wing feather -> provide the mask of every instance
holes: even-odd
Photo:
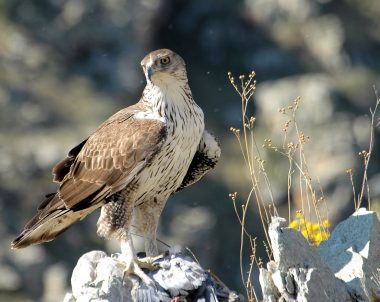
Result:
[[[54,181],[61,183],[57,193],[48,194],[38,208],[37,213],[27,224],[22,232],[12,243],[12,248],[22,248],[34,244],[52,240],[76,221],[83,218],[101,205],[103,199],[122,189],[132,182],[142,169],[148,165],[160,149],[166,137],[166,128],[163,122],[153,119],[137,119],[132,116],[143,109],[137,104],[117,113],[105,122],[86,140],[70,151],[67,157],[53,168]]]
[[[72,164],[85,143],[86,143],[87,139],[83,141],[78,145],[70,150],[66,158],[60,162],[54,167],[52,171],[53,177],[53,181],[56,182],[61,182],[66,175],[69,171]]]
[[[94,198],[98,201],[118,191],[130,183],[147,164],[151,161],[153,157],[159,150],[166,136],[166,130],[164,122],[154,119],[136,119],[131,115],[132,118],[125,119],[123,113],[109,122],[107,122],[100,126],[96,132],[89,137],[74,161],[70,170],[64,178],[58,191],[59,197],[65,204],[67,208],[71,208],[93,193],[98,192]],[[103,190],[99,190],[102,186]]]
[[[197,150],[194,156],[187,172],[181,184],[176,191],[177,192],[188,186],[189,186],[200,180],[208,171],[214,168],[219,160],[221,153],[219,143],[215,137],[205,130],[202,137]]]

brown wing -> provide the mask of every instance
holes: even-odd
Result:
[[[56,180],[61,180],[61,184],[57,193],[48,195],[46,200],[39,206],[37,215],[28,223],[19,237],[12,242],[12,248],[21,248],[36,243],[52,240],[76,221],[82,218],[101,205],[100,201],[127,186],[154,157],[161,147],[166,137],[166,131],[165,124],[158,120],[150,119],[138,119],[133,117],[135,113],[140,112],[138,106],[132,106],[117,113],[105,122],[83,143],[74,148],[65,160],[59,163],[53,170]]]
[[[57,164],[56,165],[52,170],[53,177],[53,181],[56,182],[60,183],[64,178],[70,170],[71,166],[74,162],[79,153],[82,149],[86,142],[87,142],[88,138],[69,151],[67,157]],[[134,113],[136,112],[135,109],[138,110],[140,105],[136,104],[121,111],[123,116],[122,118],[121,116],[121,121],[125,121],[133,116]],[[111,119],[120,114],[120,112],[114,116],[109,119]],[[105,125],[108,121],[108,120],[104,123]],[[103,124],[99,127],[100,129],[103,125]]]
[[[102,125],[85,143],[72,165],[70,170],[64,178],[58,191],[60,199],[65,203],[66,207],[71,209],[87,207],[122,189],[133,180],[152,158],[160,148],[166,136],[166,129],[164,124],[158,120],[137,119],[132,116],[127,117],[124,111]]]
[[[83,141],[78,145],[70,150],[66,158],[57,164],[52,170],[53,177],[53,181],[56,182],[60,183],[64,178],[70,170],[70,168],[79,153],[83,147],[87,140],[87,139]]]

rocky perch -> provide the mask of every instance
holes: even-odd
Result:
[[[277,217],[273,218],[269,230],[269,234],[273,250],[274,261],[270,261],[267,265],[267,269],[261,268],[260,273],[260,283],[262,288],[264,301],[287,301],[291,302],[306,301],[318,302],[333,301],[339,302],[350,301],[380,301],[380,225],[376,213],[361,209],[335,227],[329,239],[321,243],[318,248],[309,245],[303,236],[296,230],[289,228],[285,219]]]
[[[132,275],[127,275],[123,276],[123,270],[118,263],[117,259],[119,255],[115,254],[110,257],[104,251],[92,251],[82,255],[73,271],[71,280],[72,292],[65,295],[64,302],[82,302],[86,301],[99,302],[129,302],[133,301],[140,302],[170,302],[174,301],[178,302],[182,301],[211,302],[227,302],[241,301],[239,296],[234,292],[230,291],[222,282],[205,270],[195,261],[191,257],[178,253],[169,253],[155,262],[159,268],[155,271],[145,271],[155,283],[155,288],[144,283],[138,278]]]
[[[269,234],[273,251],[274,261],[267,262],[267,268],[260,268],[260,281],[264,301],[275,302],[319,302],[334,301],[338,302],[353,301],[380,301],[380,223],[375,213],[361,209],[335,227],[328,241],[322,242],[318,248],[311,246],[299,232],[289,227],[285,219],[278,217],[273,217],[269,229]],[[86,301],[101,302],[131,301],[142,302],[173,302],[186,301],[209,302],[225,302],[242,301],[243,299],[234,292],[230,291],[221,281],[205,270],[193,259],[180,253],[170,253],[157,261],[158,270],[146,273],[155,281],[155,287],[146,286],[139,278],[132,275],[123,276],[123,271],[117,261],[118,255],[109,256],[101,251],[93,251],[82,255],[72,274],[72,292],[66,295],[64,302],[82,302]]]

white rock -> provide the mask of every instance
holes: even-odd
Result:
[[[72,297],[70,301],[75,301],[79,302],[86,301],[132,301],[131,296],[123,288],[122,270],[117,267],[117,262],[115,258],[108,257],[106,253],[102,251],[91,251],[91,252],[84,254],[79,260],[75,268],[74,268],[71,280],[72,290]]]
[[[314,247],[310,246],[303,236],[297,231],[288,227],[285,219],[277,217],[272,219],[272,222],[269,228],[269,235],[271,242],[275,262],[278,270],[272,273],[272,282],[276,288],[271,291],[267,289],[269,285],[264,282],[269,278],[260,278],[261,286],[266,289],[266,292],[280,292],[280,298],[276,301],[310,301],[314,302],[337,301],[341,302],[346,301],[351,301],[345,286],[341,281],[337,279],[329,268],[324,262]],[[264,291],[264,301],[271,301],[272,298],[266,296]],[[275,267],[272,262],[271,271]]]
[[[314,302],[325,301],[380,301],[380,276],[378,270],[380,266],[380,224],[375,213],[361,209],[338,225],[332,233],[329,240],[321,243],[318,249],[310,245],[299,232],[288,227],[285,219],[274,217],[268,231],[273,251],[274,260],[267,264],[268,270],[260,269],[260,281],[263,291],[264,301],[310,301]]]
[[[285,283],[285,279],[283,275],[284,275],[280,270],[276,270],[272,275],[272,279],[275,286],[276,286],[280,293],[284,293],[286,290]]]
[[[76,301],[72,293],[66,293],[66,295],[64,297],[63,302],[74,302]]]
[[[147,272],[148,276],[155,282],[155,287],[149,286],[143,283],[140,279],[133,275],[124,275],[123,270],[117,259],[119,255],[114,255],[108,258],[107,254],[101,251],[93,251],[83,255],[79,260],[73,272],[71,281],[72,285],[72,294],[68,293],[64,298],[64,302],[82,302],[86,301],[99,302],[119,302],[126,301],[130,302],[134,301],[141,302],[170,302],[177,297],[186,297],[191,295],[191,301],[208,301],[212,302],[225,301],[240,301],[238,296],[213,279],[199,264],[189,257],[179,254],[170,254],[154,262],[159,266],[158,270],[151,272]]]
[[[380,266],[380,224],[375,212],[359,209],[358,211],[337,226],[332,233],[328,241],[322,242],[319,248],[319,253],[334,273],[336,277],[344,281],[351,295],[356,297],[357,301],[374,301],[380,298],[380,288],[374,277],[377,276],[377,270]]]
[[[263,268],[260,268],[260,272],[259,281],[261,285],[263,296],[267,302],[277,302],[280,297],[281,296],[277,288],[274,283],[272,278],[272,274],[267,270]]]

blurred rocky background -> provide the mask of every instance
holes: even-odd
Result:
[[[239,127],[241,120],[239,98],[229,84],[227,76],[228,70],[238,74],[256,70],[258,86],[252,111],[257,117],[257,132],[260,140],[281,135],[282,120],[277,108],[288,105],[296,96],[302,96],[298,120],[311,139],[307,149],[312,173],[319,177],[328,204],[330,221],[337,222],[353,211],[352,189],[345,170],[353,167],[358,191],[362,164],[357,152],[367,148],[369,141],[369,107],[376,103],[373,86],[380,87],[380,2],[376,0],[291,0],[194,0],[190,1],[158,0],[5,0],[0,2],[0,285],[0,301],[60,301],[69,285],[70,274],[80,255],[94,249],[103,249],[110,253],[119,251],[114,242],[106,242],[96,236],[96,223],[98,212],[75,225],[53,242],[19,251],[10,251],[10,242],[32,215],[45,194],[55,190],[50,173],[52,166],[66,155],[67,151],[85,138],[101,122],[114,112],[137,101],[145,82],[138,63],[147,52],[162,47],[171,48],[183,56],[187,63],[190,82],[195,99],[204,110],[208,128],[220,137],[224,157],[218,167],[201,182],[171,198],[163,214],[159,239],[167,244],[189,246],[204,267],[209,267],[231,288],[243,292],[239,268],[240,229],[227,193],[234,191],[248,192],[249,184],[237,143],[229,130],[230,126]],[[267,152],[267,166],[279,211],[287,209],[287,161]],[[380,194],[378,145],[375,150],[369,172],[374,207]],[[257,214],[251,213],[248,227],[258,238],[258,255],[265,260],[261,227]],[[254,271],[255,284],[258,277]]]

